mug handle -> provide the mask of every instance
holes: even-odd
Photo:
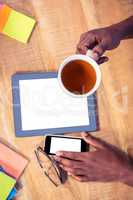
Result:
[[[90,49],[88,49],[86,55],[87,56],[91,57],[93,60],[93,51]]]

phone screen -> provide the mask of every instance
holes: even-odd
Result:
[[[51,137],[50,153],[53,154],[57,153],[56,152],[61,150],[68,151],[81,152],[81,139],[77,139],[65,138],[55,137]]]

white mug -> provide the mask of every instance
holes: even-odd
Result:
[[[63,91],[67,94],[73,97],[86,97],[92,95],[98,88],[100,84],[101,80],[101,73],[100,68],[99,66],[93,58],[92,54],[92,50],[88,50],[86,55],[78,54],[72,55],[66,58],[61,64],[58,71],[58,78],[59,84]],[[77,60],[84,61],[91,65],[91,66],[94,70],[96,75],[96,79],[95,83],[93,87],[89,92],[82,94],[76,94],[68,90],[64,85],[62,81],[61,75],[64,68],[68,63],[69,65],[69,62],[75,61]]]

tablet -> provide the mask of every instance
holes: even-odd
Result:
[[[16,74],[12,76],[12,86],[13,102],[14,124],[16,136],[33,136],[49,134],[62,134],[70,132],[90,131],[94,131],[97,129],[96,116],[96,103],[95,105],[96,96],[95,94],[90,96],[87,98],[75,98],[70,96],[63,91],[60,87],[57,77],[57,73],[51,72],[45,72],[43,73],[34,73]]]

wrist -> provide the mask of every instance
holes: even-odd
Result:
[[[117,39],[118,37],[120,41],[124,39],[125,35],[125,27],[121,24],[114,24],[109,27],[114,31],[111,32],[117,36]]]
[[[114,24],[111,26],[115,31],[117,35],[118,33],[118,35],[120,39],[121,40],[125,39],[130,38],[130,35],[132,38],[133,34],[133,18],[132,16],[127,19],[123,21],[116,24]]]

